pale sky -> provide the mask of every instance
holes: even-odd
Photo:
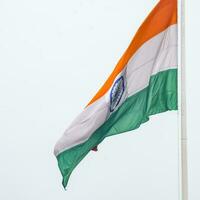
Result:
[[[105,80],[126,48],[141,23],[158,1],[154,0],[142,0],[138,1],[128,0],[75,0],[71,1],[39,0],[0,0],[0,89],[1,93],[0,106],[0,131],[1,135],[0,144],[0,199],[5,200],[77,200],[81,199],[88,200],[123,200],[150,200],[178,200],[178,153],[177,112],[169,112],[151,117],[150,121],[143,125],[137,130],[108,138],[100,145],[97,153],[91,152],[79,165],[74,171],[70,179],[67,191],[62,188],[61,178],[56,159],[53,154],[53,149],[56,142],[73,119],[78,115]],[[189,194],[190,200],[200,200],[200,165],[199,154],[200,150],[199,117],[200,110],[199,75],[200,71],[197,60],[199,49],[200,22],[199,1],[191,0],[186,6],[186,47],[188,122],[189,156]]]

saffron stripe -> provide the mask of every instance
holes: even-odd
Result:
[[[130,59],[133,55],[144,43],[163,31],[173,24],[177,24],[177,0],[161,0],[156,6],[146,19],[137,32],[135,36],[131,42],[129,46],[117,64],[115,68],[104,84],[101,88],[88,104],[89,105],[96,101],[97,100],[104,95],[105,95],[108,90],[109,90],[118,74],[123,70]]]

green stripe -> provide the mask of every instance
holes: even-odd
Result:
[[[177,69],[173,69],[161,72],[151,77],[149,84],[150,85],[136,94],[126,99],[126,101],[121,105],[117,111],[112,114],[109,118],[100,128],[96,130],[93,134],[85,143],[81,144],[63,152],[57,156],[58,163],[61,173],[63,177],[63,186],[66,187],[70,176],[73,170],[83,158],[87,155],[90,150],[104,140],[104,138],[113,135],[133,130],[137,128],[143,123],[149,120],[149,116],[155,114],[163,112],[170,110],[177,110]]]

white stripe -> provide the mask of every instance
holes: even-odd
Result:
[[[125,73],[126,81],[126,90],[121,100],[120,105],[124,102],[126,98],[133,95],[139,91],[145,88],[148,84],[151,76],[157,73],[168,69],[177,67],[177,25],[172,25],[162,32],[143,44],[133,56],[128,63],[127,66],[119,75],[115,80],[121,75]],[[82,111],[79,115],[72,123],[69,128],[65,131],[63,135],[57,143],[54,150],[54,154],[57,155],[64,151],[84,142],[87,141],[94,132],[96,130],[105,122],[110,115],[109,107],[110,95],[110,89],[105,95],[89,106]]]
[[[64,150],[71,148],[86,141],[96,129],[102,125],[105,121],[106,120],[109,113],[109,106],[105,100],[105,98],[101,98],[89,106],[84,110],[79,115],[72,123],[69,128],[65,131],[63,135],[57,143],[54,150],[54,154],[57,155]]]
[[[143,89],[147,86],[149,82],[150,76],[159,72],[159,71],[163,71],[169,68],[170,67],[177,67],[177,25],[172,25],[167,29],[156,36],[144,44],[136,53],[130,60],[127,65],[127,78],[128,96],[130,96]]]

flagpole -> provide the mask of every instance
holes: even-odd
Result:
[[[179,193],[179,199],[182,200],[188,200],[188,175],[187,146],[187,126],[186,105],[186,83],[185,62],[185,0],[180,0],[179,3],[178,7],[179,11],[178,10],[179,18],[179,92],[180,90],[179,99],[179,120],[180,124],[179,131],[179,173],[180,182],[179,187],[180,188]]]

